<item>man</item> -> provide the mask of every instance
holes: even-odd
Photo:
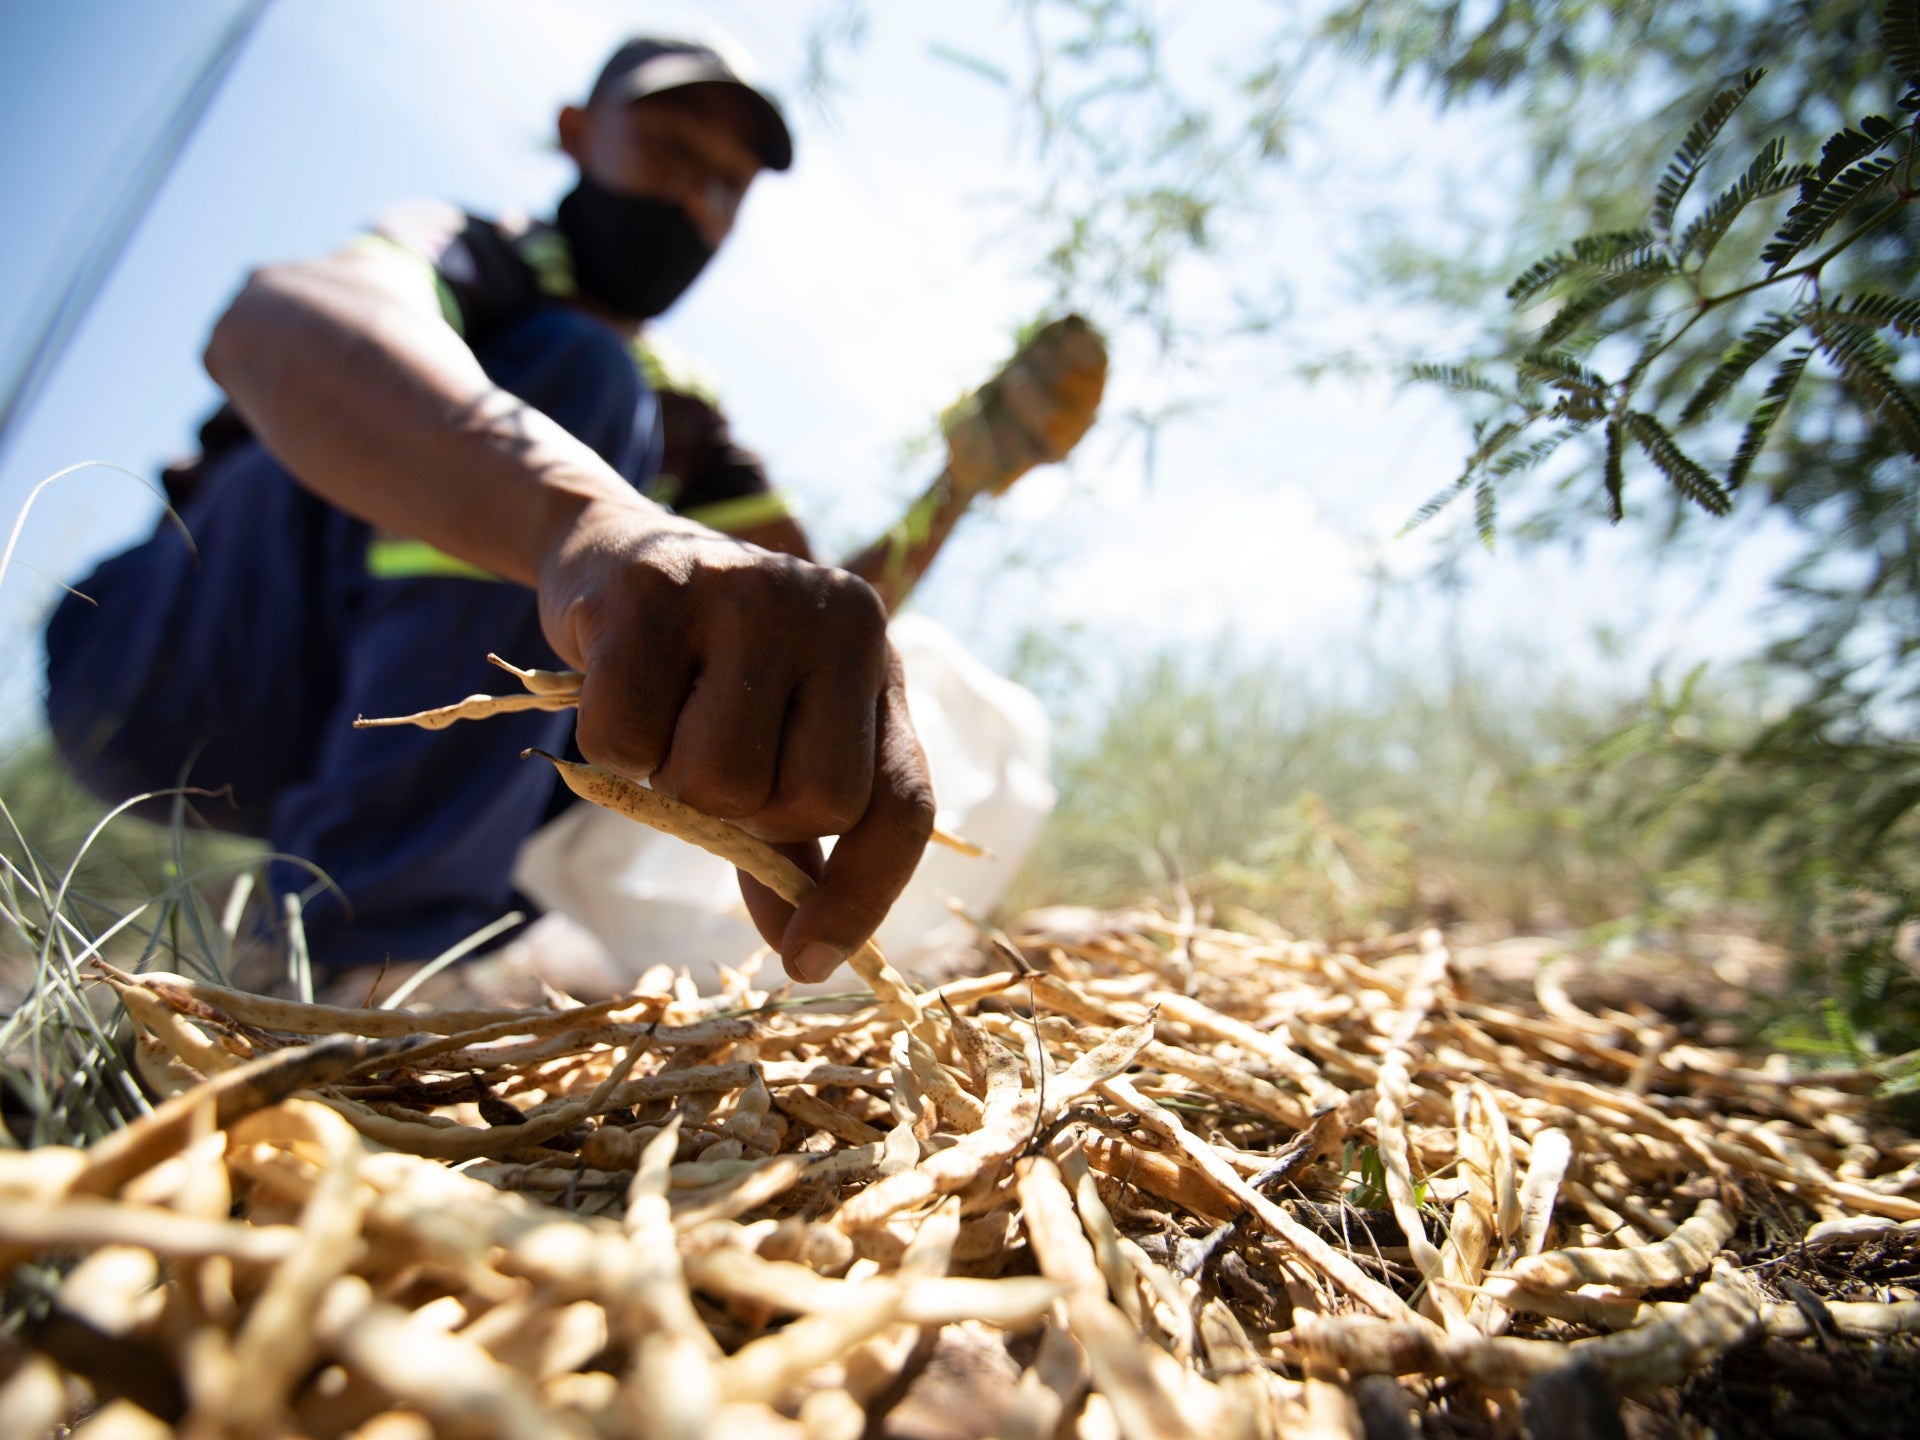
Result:
[[[208,454],[170,476],[192,547],[168,530],[102,566],[49,621],[49,716],[64,753],[90,787],[114,799],[179,782],[232,787],[226,823],[274,843],[273,890],[299,901],[316,969],[429,958],[508,909],[515,850],[561,804],[550,769],[513,759],[526,746],[579,752],[783,846],[822,882],[797,911],[742,877],[753,920],[796,979],[820,980],[874,929],[913,871],[932,824],[932,799],[875,588],[850,570],[816,566],[752,460],[697,398],[648,387],[631,355],[639,324],[671,306],[725,239],[757,174],[791,164],[791,138],[777,108],[707,47],[644,38],[616,51],[583,106],[562,110],[558,138],[581,175],[550,226],[506,227],[435,209],[405,214],[341,255],[257,271],[214,329],[205,362],[232,402],[203,432]],[[584,671],[579,717],[532,713],[449,733],[352,731],[355,715],[405,713],[489,686],[488,649],[523,663]],[[850,562],[899,597],[969,498],[1023,468],[959,463],[915,510],[912,526]],[[1028,425],[971,427],[974,442],[1048,459],[1053,417],[1027,393]],[[817,840],[841,836],[824,866]]]

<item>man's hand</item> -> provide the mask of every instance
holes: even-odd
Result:
[[[1108,359],[1100,335],[1074,314],[1042,326],[994,377],[952,410],[944,424],[949,450],[949,473],[967,494],[1001,494],[1032,467],[1064,458],[1091,426],[1103,392]]]
[[[928,569],[965,511],[979,496],[1003,494],[1021,475],[1038,465],[1063,459],[1091,427],[1103,392],[1107,366],[1105,346],[1097,332],[1075,315],[1048,323],[1024,343],[1009,362],[981,388],[948,410],[941,420],[948,444],[947,466],[896,525],[842,563],[873,585],[891,611],[898,608]]]
[[[934,808],[925,763],[908,719],[900,666],[885,638],[885,612],[871,586],[846,572],[759,550],[637,504],[603,503],[584,508],[552,548],[537,577],[543,627],[561,658],[584,672],[576,737],[587,760],[632,777],[776,844],[822,882],[797,911],[743,875],[742,890],[756,924],[796,980],[822,980],[876,928],[910,878],[932,828]],[[823,867],[817,838],[841,836]]]

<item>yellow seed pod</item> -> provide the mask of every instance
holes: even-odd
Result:
[[[581,1146],[578,1153],[589,1168],[612,1171],[631,1169],[635,1167],[640,1148],[640,1142],[634,1132],[615,1126],[603,1125],[592,1132]]]
[[[744,1158],[745,1148],[743,1141],[737,1138],[725,1138],[716,1141],[702,1150],[700,1157],[702,1162],[711,1162]]]

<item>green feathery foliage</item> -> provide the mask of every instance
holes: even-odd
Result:
[[[1777,311],[1749,329],[1723,355],[1719,363],[1700,384],[1681,411],[1680,420],[1683,425],[1697,421],[1724,397],[1730,388],[1783,340],[1806,324],[1814,307],[1803,304],[1786,311]]]
[[[1610,420],[1605,432],[1606,444],[1603,466],[1603,486],[1607,499],[1607,512],[1610,520],[1617,523],[1624,518],[1624,462],[1623,425],[1619,417],[1615,416]]]
[[[1626,516],[1626,437],[1681,499],[1711,514],[1724,515],[1797,389],[1811,356],[1821,357],[1864,417],[1886,434],[1900,452],[1920,460],[1920,412],[1899,375],[1902,356],[1878,331],[1909,340],[1920,326],[1920,299],[1879,293],[1822,296],[1823,272],[1916,198],[1905,179],[1920,160],[1920,132],[1911,118],[1902,125],[1871,115],[1827,138],[1818,162],[1785,166],[1786,141],[1770,138],[1740,175],[1675,234],[1680,208],[1712,161],[1727,125],[1763,82],[1757,67],[1715,93],[1691,125],[1653,189],[1646,226],[1595,232],[1525,267],[1505,291],[1515,304],[1557,294],[1559,305],[1512,364],[1514,387],[1491,378],[1489,364],[1417,366],[1413,377],[1504,400],[1510,413],[1482,420],[1459,483],[1417,510],[1410,526],[1430,521],[1460,494],[1475,491],[1475,531],[1489,544],[1493,503],[1481,480],[1534,468],[1541,424],[1564,439],[1606,419],[1606,447],[1599,477],[1610,519]],[[1751,308],[1763,295],[1787,285],[1799,290],[1790,303],[1750,323],[1697,380],[1671,424],[1660,416],[1663,391],[1695,369],[1688,338],[1704,317]],[[1718,472],[1695,458],[1679,432],[1698,430],[1710,440],[1747,376],[1760,361],[1797,334],[1812,341],[1780,367],[1750,409],[1742,437]],[[1713,264],[1734,224],[1757,202],[1797,186],[1798,193],[1746,274]],[[1640,324],[1638,359],[1616,379],[1601,372],[1593,357]],[[1898,44],[1915,7],[1891,5],[1886,21],[1890,67],[1904,75]],[[1559,403],[1543,407],[1525,392],[1529,383],[1559,391]],[[1920,90],[1909,87],[1901,106],[1910,117],[1920,106]],[[1660,296],[1677,290],[1680,308],[1660,313]],[[1812,247],[1835,235],[1827,250],[1808,259]]]
[[[1813,352],[1811,346],[1796,347],[1778,368],[1751,415],[1727,470],[1726,483],[1728,490],[1736,490],[1742,485],[1799,383]]]
[[[1909,338],[1920,332],[1920,297],[1899,297],[1881,294],[1862,294],[1847,298],[1837,298],[1830,306],[1831,313],[1845,317],[1849,323],[1865,323],[1892,329],[1903,338]]]
[[[1761,260],[1774,275],[1807,250],[1853,209],[1890,189],[1899,160],[1894,157],[1875,157],[1843,170],[1830,181],[1820,182],[1818,175],[1802,184],[1802,197],[1789,212],[1773,240],[1761,254]],[[1904,200],[1894,196],[1893,205],[1903,204]]]
[[[1891,67],[1913,87],[1920,87],[1920,7],[1897,3],[1888,5],[1883,21],[1883,34]]]
[[[1806,549],[1776,580],[1787,624],[1762,658],[1784,703],[1776,720],[1743,734],[1698,735],[1685,701],[1661,702],[1589,757],[1596,770],[1662,766],[1639,799],[1638,828],[1666,848],[1668,863],[1734,866],[1761,880],[1774,933],[1794,946],[1808,988],[1770,1024],[1775,1041],[1881,1070],[1892,1093],[1920,1094],[1920,976],[1907,937],[1920,918],[1920,441],[1920,223],[1920,0],[1886,3],[1875,27],[1862,0],[1831,0],[1650,22],[1698,72],[1733,59],[1748,73],[1713,90],[1661,172],[1636,227],[1618,204],[1617,149],[1584,139],[1581,128],[1600,96],[1582,87],[1642,10],[1608,5],[1587,49],[1552,55],[1574,3],[1499,8],[1501,40],[1524,48],[1528,63],[1493,63],[1464,36],[1406,26],[1412,16],[1460,16],[1456,0],[1380,0],[1350,21],[1452,97],[1522,87],[1561,107],[1537,144],[1576,161],[1557,197],[1564,213],[1592,213],[1605,228],[1514,269],[1508,304],[1553,307],[1544,326],[1454,366],[1482,380],[1474,392],[1452,383],[1476,422],[1476,443],[1459,480],[1414,516],[1424,523],[1488,477],[1501,477],[1503,510],[1519,509],[1506,475],[1537,472],[1540,437],[1587,441],[1560,450],[1545,503],[1523,521],[1532,535],[1563,533],[1578,523],[1561,497],[1592,495],[1614,523],[1630,517],[1634,465],[1647,466],[1671,497],[1667,535],[1689,516],[1768,507],[1794,525]],[[1702,205],[1693,198],[1725,164],[1725,150],[1748,157]],[[1469,532],[1485,540],[1487,512],[1478,504]],[[1527,393],[1537,385],[1562,397],[1557,409]],[[1492,409],[1507,373],[1516,394]]]
[[[1764,70],[1748,71],[1736,84],[1717,93],[1689,131],[1656,188],[1650,212],[1649,230],[1664,245],[1670,243],[1675,212],[1695,181],[1713,144],[1728,120],[1762,78]]]
[[[1684,452],[1669,432],[1653,415],[1637,410],[1627,412],[1626,426],[1633,439],[1683,496],[1710,513],[1721,515],[1728,513],[1731,505],[1727,492],[1707,471]]]
[[[1412,374],[1414,379],[1442,385],[1461,393],[1480,393],[1517,405],[1524,404],[1518,390],[1489,379],[1476,370],[1462,366],[1445,364],[1420,364],[1413,367]]]
[[[1600,403],[1604,400],[1610,386],[1605,378],[1570,354],[1550,351],[1536,351],[1521,358],[1516,364],[1517,373],[1524,379],[1537,380],[1564,391],[1570,395]]]
[[[1494,548],[1497,528],[1497,501],[1492,477],[1484,474],[1475,487],[1475,523],[1477,533],[1483,544],[1490,550]]]
[[[1893,373],[1898,358],[1872,329],[1848,323],[1848,318],[1822,309],[1807,322],[1816,339],[1816,347],[1845,379],[1861,403],[1896,434],[1908,453],[1920,458],[1920,409]]]
[[[1681,260],[1693,257],[1704,263],[1742,212],[1755,200],[1803,182],[1811,172],[1808,166],[1796,166],[1783,171],[1781,167],[1785,146],[1784,139],[1777,137],[1769,141],[1742,176],[1718,195],[1672,244],[1672,253]]]

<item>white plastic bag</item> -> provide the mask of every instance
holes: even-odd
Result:
[[[991,851],[983,859],[932,846],[876,938],[889,958],[906,969],[926,968],[971,937],[971,929],[953,908],[982,917],[1003,895],[1051,811],[1056,796],[1049,778],[1049,724],[1033,694],[987,669],[935,622],[913,614],[895,618],[889,633],[904,662],[910,710],[928,760],[941,827]],[[594,974],[609,990],[660,963],[687,970],[702,990],[714,989],[717,964],[738,965],[762,944],[743,907],[732,867],[682,842],[583,802],[538,832],[523,846],[514,878],[523,892],[554,914],[533,929],[519,947],[565,955],[568,975]],[[540,953],[524,961],[543,970]]]

